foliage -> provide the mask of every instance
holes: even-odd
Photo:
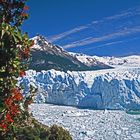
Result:
[[[27,98],[23,98],[22,92],[24,91],[23,87],[18,86],[17,81],[17,77],[22,77],[26,75],[25,70],[27,69],[30,56],[30,48],[33,44],[33,41],[29,40],[27,34],[21,32],[20,27],[25,19],[29,16],[26,12],[28,8],[25,4],[25,0],[0,0],[0,57],[0,139],[3,140],[71,140],[69,133],[61,127],[55,126],[50,127],[44,126],[31,119],[28,111],[28,105],[31,103],[33,94],[36,91],[31,87],[30,91],[30,96]]]
[[[28,39],[28,37],[26,33],[23,34],[20,29],[20,25],[22,24],[23,20],[27,18],[26,10],[28,10],[28,6],[25,6],[25,1],[21,0],[0,0],[0,54],[0,137],[2,137],[8,134],[9,132],[11,136],[10,140],[14,139],[15,136],[14,131],[15,127],[16,127],[22,123],[20,122],[26,122],[22,120],[27,120],[28,116],[28,112],[27,111],[29,102],[30,104],[30,99],[26,100],[23,99],[22,92],[22,88],[17,86],[17,77],[21,76],[21,77],[25,75],[25,71],[28,65],[29,58],[30,54],[30,48],[33,44],[33,42],[32,41]]]
[[[61,127],[56,126],[58,125],[54,125],[48,129],[49,135],[48,136],[48,140],[72,140],[72,139],[68,131],[65,130]]]
[[[72,140],[72,139],[68,131],[63,129],[63,128],[56,125],[50,126],[52,127],[48,127],[44,125],[43,125],[36,121],[37,120],[32,119],[31,125],[29,126],[22,126],[24,127],[19,126],[15,131],[16,137],[17,140]]]

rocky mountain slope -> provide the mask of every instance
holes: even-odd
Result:
[[[54,69],[64,71],[69,71],[67,70],[74,71],[78,71],[91,70],[104,69],[111,68],[111,67],[107,65],[102,62],[96,60],[90,65],[88,65],[80,61],[74,56],[72,55],[68,52],[64,50],[60,47],[56,45],[54,45],[50,43],[42,36],[37,36],[31,39],[34,40],[35,44],[32,48],[31,52],[32,56],[32,58],[29,67],[31,69],[33,69],[37,71],[46,70]]]

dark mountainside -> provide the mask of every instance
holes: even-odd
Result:
[[[35,43],[31,51],[31,55],[32,55],[29,67],[29,69],[33,69],[37,71],[46,70],[54,69],[56,70],[65,71],[65,72],[69,70],[70,71],[80,71],[93,70],[106,69],[111,68],[110,66],[103,64],[105,63],[97,62],[97,60],[95,64],[94,61],[90,66],[83,63],[79,61],[76,57],[72,55],[68,52],[64,50],[60,47],[56,45],[54,45],[50,43],[42,36],[37,36],[33,38],[33,39]]]

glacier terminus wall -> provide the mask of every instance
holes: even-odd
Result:
[[[19,78],[20,84],[25,87],[24,95],[25,97],[27,93],[31,84],[38,89],[35,97],[34,98],[34,102],[39,103],[48,103],[66,105],[82,107],[86,108],[101,109],[140,109],[140,68],[121,69],[116,69],[102,70],[94,71],[72,72],[68,71],[67,73],[59,71],[52,70],[37,72],[33,70],[27,70],[25,78]]]

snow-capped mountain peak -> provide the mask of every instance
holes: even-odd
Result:
[[[32,55],[32,60],[30,64],[30,69],[33,69],[38,71],[43,70],[53,69],[66,71],[71,70],[69,71],[77,70],[81,71],[90,70],[102,69],[111,68],[111,67],[103,63],[96,60],[92,61],[94,60],[90,59],[91,63],[85,63],[81,61],[76,57],[72,55],[68,52],[63,49],[63,48],[53,44],[49,42],[45,39],[45,37],[39,35],[31,39],[34,40],[34,46],[33,46],[31,51]]]
[[[34,41],[34,44],[33,49],[44,50],[45,49],[44,46],[46,46],[50,44],[43,36],[40,35],[36,36],[30,39]]]
[[[122,57],[106,56],[101,57],[97,56],[91,56],[83,54],[73,53],[70,54],[72,55],[78,59],[80,61],[86,64],[87,64],[91,65],[89,64],[96,62],[94,63],[98,62],[114,67],[118,67],[122,66],[127,67],[140,67],[140,55],[134,55]]]

